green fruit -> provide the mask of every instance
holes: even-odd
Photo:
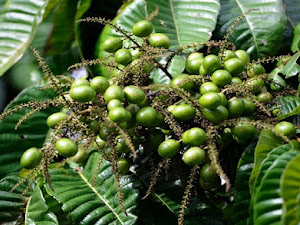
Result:
[[[90,84],[90,85],[96,92],[97,93],[104,93],[109,86],[109,82],[105,77],[99,76],[94,77],[91,81]]]
[[[152,126],[155,121],[157,117],[157,113],[155,109],[152,107],[144,107],[139,110],[136,115],[136,119],[137,123],[143,126]]]
[[[205,157],[206,154],[204,150],[198,147],[190,147],[183,155],[183,159],[184,163],[190,166],[194,166],[200,164],[204,161]]]
[[[126,109],[131,113],[133,117],[135,117],[137,113],[140,109],[141,108],[137,105],[135,104],[131,104],[127,106]]]
[[[99,134],[99,136],[102,140],[107,141],[107,139],[110,133],[110,131],[106,126],[102,126],[100,129]]]
[[[200,128],[196,127],[194,127],[184,132],[182,136],[182,142],[187,145],[194,146],[199,146],[205,143],[206,139],[206,134],[204,130]]]
[[[132,61],[130,65],[131,69],[131,72],[135,74],[135,73],[139,73],[141,72],[145,73],[149,73],[150,69],[150,66],[148,62],[146,61],[141,61],[141,59],[136,59]],[[142,72],[141,70],[142,67]]]
[[[85,150],[79,149],[75,156],[74,156],[71,158],[73,162],[80,164],[84,163],[88,158],[88,154]]]
[[[228,71],[224,70],[216,70],[212,75],[211,80],[212,78],[212,82],[218,86],[222,87],[226,85],[231,83],[232,79],[232,77],[230,73]]]
[[[227,119],[228,117],[228,112],[226,108],[224,106],[220,105],[215,109],[211,110],[206,108],[202,109],[202,112],[205,118],[209,120],[209,121],[214,123],[218,123]]]
[[[282,121],[275,125],[274,129],[279,133],[280,133],[288,137],[289,138],[291,138],[296,135],[296,129],[294,125],[295,124],[289,123],[291,122]]]
[[[203,58],[204,60],[203,54],[199,53],[191,53],[187,58],[187,60],[185,66],[187,71],[191,74],[199,74],[200,67],[203,63]]]
[[[168,112],[172,113],[172,112],[176,107],[176,105],[171,105],[167,108]]]
[[[70,97],[74,100],[82,103],[91,101],[96,97],[96,93],[94,89],[92,87],[83,85],[81,86],[76,86],[71,88],[69,92]]]
[[[173,139],[169,139],[165,141],[164,141],[159,145],[158,150],[158,154],[163,158],[168,158],[172,157],[177,154],[180,149],[180,143],[177,141]]]
[[[125,65],[129,64],[132,60],[132,56],[129,50],[127,49],[118,49],[120,50],[116,51],[114,57],[117,63],[124,65]]]
[[[71,87],[80,86],[82,85],[89,86],[90,84],[88,80],[84,78],[81,78],[77,79],[74,81],[73,82],[71,86]]]
[[[231,83],[234,84],[241,84],[242,82],[242,80],[238,77],[233,77]]]
[[[153,26],[151,22],[146,20],[142,20],[138,22],[133,26],[132,31],[132,33],[136,36],[141,37],[145,37],[149,36],[152,32],[153,30]]]
[[[78,148],[75,142],[70,139],[66,138],[60,138],[56,143],[56,150],[62,155],[66,157],[71,157],[77,154]]]
[[[247,72],[247,76],[251,78],[255,76],[260,75],[265,73],[265,71],[264,67],[260,64],[254,64]]]
[[[233,118],[240,117],[243,113],[245,109],[245,104],[242,98],[232,97],[228,102],[228,107],[229,117]]]
[[[215,71],[221,68],[222,67],[221,60],[217,57],[219,56],[213,55],[210,55],[206,56],[203,60],[203,67],[205,71],[207,74],[211,74]]]
[[[257,136],[258,130],[251,124],[244,123],[242,122],[238,122],[232,129],[232,134],[235,136],[239,143],[244,145],[247,144]]]
[[[117,139],[116,151],[120,153],[126,153],[130,152],[130,149],[123,138],[120,136],[119,136],[115,139]]]
[[[137,59],[141,57],[140,56],[142,55],[142,52],[138,49],[133,49],[135,50],[131,49],[130,51],[133,58],[133,59]]]
[[[205,70],[203,66],[203,63],[200,67],[199,72],[200,75],[205,76],[209,74],[205,71]]]
[[[227,106],[228,102],[226,97],[225,94],[221,93],[218,93],[221,99],[221,105],[223,106]]]
[[[164,34],[160,33],[153,33],[155,34],[151,34],[148,40],[150,45],[154,47],[160,47],[168,49],[170,46],[171,45],[169,37]]]
[[[210,183],[214,183],[219,181],[220,179],[218,175],[212,165],[208,164],[206,164],[201,168],[200,173],[200,179],[206,182]]]
[[[104,94],[104,98],[106,102],[108,102],[113,99],[117,99],[121,101],[121,102],[124,101],[124,92],[120,86],[116,85],[110,85],[112,86],[108,87]]]
[[[224,53],[222,60],[224,61],[228,61],[226,60],[233,58],[237,58],[237,55],[231,50],[225,50]]]
[[[97,120],[91,120],[89,123],[89,127],[94,133],[98,133],[100,129],[100,126]]]
[[[191,53],[189,56],[188,56],[186,61],[190,61],[196,59],[202,58],[203,60],[204,57],[202,53],[196,52]]]
[[[130,167],[130,163],[128,159],[123,158],[119,158],[117,161],[117,166],[118,172],[122,175],[126,175],[128,172]]]
[[[146,147],[149,151],[153,151],[157,150],[159,145],[164,141],[165,141],[165,134],[158,130],[152,130],[147,133],[145,143],[145,149]]]
[[[252,101],[246,97],[241,99],[244,101],[245,108],[243,114],[243,115],[248,116],[252,115],[255,111],[256,107]]]
[[[245,65],[243,61],[241,59],[237,58],[232,58],[230,59],[226,61],[225,61],[224,65],[224,69],[228,71],[232,76],[236,76],[240,74],[240,73],[244,71],[245,67]]]
[[[67,114],[62,112],[57,112],[59,113],[54,113],[50,115],[47,119],[47,123],[48,127],[52,128],[54,127],[60,122],[64,120],[66,120],[67,116],[68,116]]]
[[[116,107],[112,108],[109,112],[108,116],[113,122],[120,123],[130,121],[132,118],[132,116],[130,112],[124,108],[122,107]]]
[[[211,92],[205,94],[200,97],[199,102],[202,107],[210,109],[214,109],[221,105],[221,95],[220,97],[219,93]]]
[[[217,85],[211,82],[207,82],[203,83],[200,87],[200,92],[203,96],[205,93],[214,92],[218,92],[216,93],[220,92],[220,90]]]
[[[272,94],[269,92],[263,92],[259,94],[256,96],[256,97],[258,101],[262,103],[266,103],[270,102],[273,98]]]
[[[37,166],[40,162],[42,158],[42,152],[38,149],[34,147],[27,149],[23,154],[20,160],[20,163],[22,167],[27,169],[31,169]]]
[[[246,51],[242,50],[236,50],[235,53],[237,56],[239,58],[243,61],[246,66],[249,62],[250,64],[250,57]]]
[[[177,76],[172,79],[171,84],[172,86],[176,87],[176,86],[181,88],[187,91],[189,91],[194,87],[195,83],[191,80],[185,79],[190,76],[189,75],[183,74]]]
[[[107,39],[103,42],[103,46],[102,44],[104,50],[110,53],[113,53],[119,49],[121,49],[123,44],[121,39],[116,37],[111,37]]]
[[[131,86],[126,86],[124,89],[125,97],[129,102],[134,104],[138,104],[144,101],[145,97],[146,97],[144,91],[140,89],[140,88],[136,86],[130,85]]]
[[[246,86],[248,86],[253,94],[256,94],[265,90],[265,86],[264,81],[260,78],[255,78],[257,79],[252,79],[247,82]]]
[[[183,104],[181,105],[177,105],[173,111],[172,112],[173,116],[178,120],[182,121],[186,121],[191,120],[195,118],[196,112],[193,106],[191,106],[187,104]]]
[[[116,107],[122,107],[122,102],[118,99],[113,99],[109,101],[107,105],[107,108],[109,111]]]

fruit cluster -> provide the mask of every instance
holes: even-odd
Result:
[[[47,123],[50,128],[57,129],[62,129],[62,136],[64,132],[60,125],[64,123],[68,127],[67,119],[71,117],[77,119],[78,124],[86,124],[89,132],[74,131],[74,135],[85,135],[94,142],[93,148],[99,150],[105,158],[116,163],[117,172],[123,176],[129,171],[131,158],[137,158],[136,148],[141,152],[158,153],[157,157],[168,159],[179,155],[187,166],[195,167],[202,164],[199,181],[201,187],[221,186],[220,178],[225,176],[217,158],[217,149],[210,149],[214,146],[222,145],[222,135],[230,135],[238,144],[245,145],[258,136],[260,129],[268,128],[281,137],[286,138],[295,137],[296,131],[294,124],[285,121],[277,123],[276,118],[272,121],[260,121],[262,114],[271,115],[267,106],[273,104],[273,91],[278,91],[280,87],[268,84],[265,69],[261,64],[251,63],[249,55],[243,50],[224,50],[220,49],[217,55],[209,53],[205,54],[196,51],[186,56],[185,72],[171,79],[169,85],[162,85],[148,84],[148,80],[140,85],[136,85],[129,80],[123,83],[118,80],[118,75],[115,80],[108,79],[102,76],[97,76],[90,80],[83,78],[75,80],[70,84],[69,95],[64,99],[73,107],[64,112],[55,113],[48,117]],[[165,67],[156,61],[157,55],[143,57],[146,53],[145,46],[150,46],[166,52],[171,45],[170,39],[165,34],[153,33],[153,24],[147,20],[141,20],[132,27],[132,34],[126,36],[132,43],[131,47],[123,47],[123,38],[111,37],[104,41],[103,49],[112,55],[121,75],[124,68],[130,68],[129,74],[141,73],[149,77],[151,70]],[[78,164],[83,163],[88,157],[87,151],[91,148],[83,149],[79,147],[80,143],[72,137],[60,137],[55,143],[55,148],[60,155],[71,159]],[[42,158],[42,152],[36,148],[30,148],[22,155],[21,164],[24,168],[31,169],[39,165]],[[145,65],[142,69],[134,66]],[[138,44],[140,40],[144,44]]]

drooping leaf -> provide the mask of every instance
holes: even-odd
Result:
[[[262,162],[267,156],[270,151],[279,146],[283,144],[283,140],[282,140],[270,131],[268,130],[262,130],[257,145],[255,149],[254,158],[254,167],[251,173],[249,184],[251,193],[253,193],[253,186],[256,179],[259,173],[259,169]]]
[[[31,194],[33,190],[34,186],[34,184],[32,184],[29,188],[25,195],[21,195],[26,188],[28,184],[29,183],[25,182],[20,185],[12,192],[10,192],[13,187],[23,179],[17,176],[7,176],[0,181],[0,221],[3,222],[11,222],[17,220],[17,218],[21,219],[23,217],[23,213],[26,206],[26,200]]]
[[[299,154],[299,151],[293,150],[284,153],[278,158],[274,161],[265,174],[263,178],[256,194],[254,197],[254,225],[263,225],[267,224],[271,225],[280,224],[281,216],[283,212],[282,208],[283,200],[280,194],[280,182],[283,172],[290,160],[292,160],[295,156]]]
[[[291,46],[291,51],[294,52],[299,51],[300,41],[300,23],[294,28],[293,33],[293,38]]]
[[[52,12],[57,6],[61,1],[59,0],[48,0],[48,2],[47,6],[45,10],[45,12],[43,16],[43,20],[45,20]]]
[[[277,98],[278,106],[280,107],[280,111],[278,115],[278,118],[281,120],[285,119],[291,116],[294,116],[292,117],[294,125],[295,124],[299,124],[300,120],[300,116],[298,115],[297,114],[297,107],[300,106],[300,99],[294,96],[285,96]]]
[[[233,218],[234,224],[238,225],[242,225],[247,224],[247,220],[249,216],[249,209],[251,198],[248,181],[249,181],[252,169],[253,169],[254,163],[254,151],[256,142],[247,147],[244,152],[239,162],[235,183],[236,194],[234,196],[233,214]]]
[[[282,71],[281,70],[280,68],[276,68],[274,69],[270,72],[268,76],[268,80],[277,87],[279,88],[283,88],[286,84],[286,81],[278,74]]]
[[[77,6],[78,0],[62,0],[58,8],[55,12],[53,23],[52,31],[46,44],[45,49],[45,54],[50,55],[62,53],[70,48],[73,41],[75,39],[74,36],[75,17]]]
[[[275,55],[279,49],[283,38],[283,32],[285,28],[287,19],[285,12],[284,4],[282,0],[275,1],[257,0],[225,0],[220,2],[222,6],[217,28],[216,33],[221,39],[226,34],[228,29],[238,16],[244,14],[247,10],[255,8],[256,10],[247,15],[233,31],[230,40],[235,44],[237,48],[246,50],[253,59],[267,55]]]
[[[43,195],[41,190],[37,185],[33,191],[32,196],[28,199],[25,217],[26,218],[25,225],[37,225],[35,224],[42,225],[57,225],[59,224],[57,219],[54,213],[48,211],[48,206],[47,206]]]
[[[64,171],[58,170],[54,170],[50,171],[51,180],[54,192],[48,188],[48,192],[61,203],[63,204],[62,209],[69,214],[72,221],[76,224],[124,224],[134,224],[137,218],[132,214],[132,210],[136,207],[138,194],[134,188],[135,186],[130,176],[124,176],[120,179],[120,183],[124,197],[124,206],[128,215],[123,212],[118,200],[117,189],[113,172],[112,171],[111,164],[107,161],[103,159],[99,169],[97,165],[101,157],[99,153],[95,152],[89,158],[88,162],[83,171],[74,172],[71,170]]]
[[[19,161],[21,156],[25,150],[31,147],[41,147],[47,134],[48,128],[46,124],[46,120],[49,115],[57,111],[57,109],[49,108],[49,109],[41,111],[31,116],[16,130],[14,128],[17,123],[22,117],[25,113],[30,111],[29,109],[23,110],[16,112],[0,121],[0,177],[3,177],[11,173],[20,169],[20,165]],[[32,100],[40,101],[52,98],[56,95],[52,90],[39,90],[38,87],[29,87],[21,92],[6,108],[11,108],[22,103],[25,103]]]
[[[0,51],[0,76],[4,74],[15,62],[19,60],[33,39],[38,26],[42,19],[48,0],[34,0],[30,1],[24,0],[10,0],[5,4],[0,13],[0,36],[1,40]]]
[[[281,72],[287,77],[285,78],[289,78],[296,75],[300,72],[300,67],[298,63],[297,64],[297,60],[298,60],[300,56],[300,52],[297,53],[293,56],[291,58],[282,69]]]

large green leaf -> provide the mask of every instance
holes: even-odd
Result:
[[[258,10],[254,11],[247,15],[237,27],[233,30],[230,40],[235,44],[237,48],[246,50],[250,55],[253,58],[261,57],[267,55],[275,55],[279,49],[283,38],[283,34],[287,20],[285,12],[285,7],[282,0],[271,0],[273,1],[265,0],[225,0],[221,1],[222,5],[217,31],[217,35],[220,37],[224,36],[232,23],[237,19],[237,17],[243,14],[248,10],[256,7]]]
[[[260,135],[259,140],[255,149],[254,160],[254,167],[251,174],[249,183],[251,194],[253,191],[253,186],[256,179],[259,174],[259,169],[262,162],[267,156],[270,151],[279,146],[283,144],[283,141],[269,130],[263,130]]]
[[[298,124],[300,123],[300,116],[298,115],[297,114],[298,109],[297,109],[300,105],[300,98],[298,98],[294,96],[283,96],[285,97],[281,97],[277,98],[278,106],[280,107],[280,111],[278,115],[278,118],[281,120],[285,119],[291,116],[293,116],[292,119],[293,119],[293,123]]]
[[[299,23],[300,23],[300,16],[299,12],[300,8],[300,5],[298,0],[284,0],[286,6],[286,10],[288,19],[288,24],[289,22],[291,26],[294,27]]]
[[[47,5],[48,0],[34,0],[30,1],[26,0],[10,0],[5,4],[0,13],[0,76],[6,71],[20,58],[31,42],[35,34],[37,28],[43,17],[44,12]]]
[[[98,170],[98,163],[100,159],[100,154],[95,152],[89,158],[88,162],[83,171],[74,172],[70,170],[67,171],[55,170],[50,171],[51,178],[54,191],[53,193],[49,188],[49,193],[61,203],[63,204],[62,209],[69,214],[72,221],[76,224],[99,224],[103,225],[110,224],[134,224],[137,218],[132,214],[132,210],[136,207],[138,194],[134,188],[134,184],[129,176],[125,176],[121,178],[120,183],[124,197],[124,206],[128,215],[123,212],[118,200],[117,189],[113,172],[110,163],[103,159]],[[93,181],[95,181],[95,185],[93,185]]]
[[[0,221],[3,222],[10,222],[14,221],[23,217],[24,210],[26,206],[26,201],[28,197],[30,197],[31,194],[34,187],[34,183],[32,186],[31,185],[25,195],[21,195],[26,188],[28,184],[29,183],[25,182],[20,185],[12,192],[9,191],[16,185],[16,184],[20,182],[22,178],[15,176],[8,176],[6,177],[0,181]]]
[[[27,206],[25,214],[26,222],[25,220],[25,225],[37,225],[35,224],[42,225],[57,225],[59,224],[56,217],[53,213],[48,211],[48,206],[47,206],[41,190],[37,185],[33,191],[32,196],[28,199]]]
[[[284,67],[283,67],[281,72],[287,77],[285,78],[291,78],[289,77],[296,76],[300,71],[300,67],[298,63],[297,62],[297,61],[300,56],[300,52],[297,53],[291,57]]]
[[[293,38],[291,46],[292,53],[293,52],[299,51],[300,43],[300,23],[294,28],[293,33]]]
[[[254,197],[254,225],[263,225],[267,224],[270,225],[281,224],[280,222],[281,216],[283,212],[282,207],[283,200],[280,194],[280,180],[283,172],[289,161],[295,157],[300,152],[298,151],[295,150],[286,152],[274,161],[265,174],[263,178],[256,194]]]
[[[233,218],[234,224],[239,225],[243,225],[247,224],[247,222],[249,215],[249,209],[251,198],[249,186],[248,182],[254,165],[254,156],[255,144],[252,144],[246,148],[239,162],[235,183],[236,194],[234,196],[233,214]]]
[[[299,165],[300,163],[300,155],[298,155],[293,159],[292,159],[286,167],[285,171],[283,173],[280,185],[281,185],[281,197],[282,195],[284,201],[283,206],[283,212],[282,217],[284,225],[285,224],[294,225],[299,224],[300,220],[299,216],[297,213],[299,202],[298,204],[297,196],[299,195],[300,191],[299,186],[300,188],[300,175],[299,177],[300,171]]]
[[[41,147],[47,134],[48,128],[46,124],[46,120],[49,115],[57,110],[50,108],[49,109],[42,111],[31,116],[16,130],[14,128],[16,124],[24,115],[24,113],[29,112],[29,109],[19,111],[9,116],[4,118],[0,123],[0,178],[20,169],[19,161],[21,156],[25,150],[31,147]],[[11,108],[22,103],[25,103],[32,100],[39,101],[51,98],[55,96],[54,92],[50,90],[39,90],[38,87],[31,87],[22,91],[6,108]]]

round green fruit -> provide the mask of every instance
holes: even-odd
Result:
[[[126,175],[128,172],[130,167],[130,163],[128,159],[123,158],[119,158],[117,161],[117,168],[118,172],[122,175]]]
[[[182,142],[187,145],[194,146],[199,146],[205,143],[206,139],[206,133],[203,129],[196,127],[194,127],[184,132],[182,136]]]
[[[142,54],[142,52],[138,49],[131,49],[130,51],[133,58],[134,59],[139,59]]]
[[[76,101],[84,103],[84,102],[88,102],[93,100],[96,96],[96,92],[95,91],[92,87],[83,85],[79,86],[76,86],[71,88],[69,92],[71,98]]]
[[[113,53],[119,49],[121,49],[123,44],[121,39],[116,37],[112,37],[107,39],[103,42],[103,49],[108,52],[111,53]]]
[[[195,118],[196,112],[193,106],[191,106],[187,104],[183,104],[181,105],[177,105],[173,111],[172,112],[173,116],[178,120],[182,121],[186,121],[191,120]]]
[[[232,76],[236,76],[240,74],[240,73],[244,71],[245,67],[245,65],[243,61],[241,59],[237,58],[232,58],[230,59],[226,61],[225,61],[224,65],[224,69],[228,71]]]
[[[138,104],[144,101],[145,97],[146,97],[144,91],[138,87],[137,86],[129,85],[131,86],[126,86],[124,89],[125,97],[129,102],[134,104]]]
[[[137,123],[143,126],[152,126],[154,123],[157,117],[157,113],[155,109],[152,107],[144,107],[139,110],[136,115],[136,119]]]
[[[203,63],[200,67],[199,72],[200,75],[205,76],[209,74],[205,71],[205,70],[203,66]]]
[[[78,148],[75,142],[70,139],[66,138],[60,138],[56,143],[56,150],[62,155],[66,157],[71,157],[77,154]]]
[[[242,82],[242,80],[238,77],[233,77],[231,83],[234,84],[241,84]]]
[[[168,49],[170,46],[171,45],[169,37],[167,35],[160,33],[153,33],[155,34],[151,34],[148,40],[150,45],[154,47],[160,47]]]
[[[47,119],[47,123],[48,127],[52,128],[54,127],[60,122],[66,119],[68,115],[67,114],[62,112],[57,112],[59,113],[54,113],[50,115]]]
[[[116,151],[120,153],[126,153],[130,152],[130,150],[124,139],[120,136],[119,136],[115,139],[117,139]]]
[[[205,93],[214,92],[218,92],[216,93],[220,92],[220,90],[217,85],[211,82],[207,82],[203,83],[200,87],[200,92],[203,96]]]
[[[122,107],[122,102],[118,99],[113,99],[109,101],[107,105],[107,108],[109,111],[116,107]]]
[[[203,63],[203,58],[204,60],[203,54],[197,52],[195,53],[191,53],[187,58],[187,60],[185,66],[187,71],[191,74],[199,74],[200,68],[200,67]]]
[[[88,158],[88,154],[85,150],[79,149],[75,156],[74,156],[71,158],[73,162],[80,164],[84,163]]]
[[[20,160],[20,163],[22,167],[27,169],[31,169],[37,166],[40,162],[42,158],[42,152],[38,149],[34,147],[27,149],[23,154]]]
[[[106,102],[108,102],[113,99],[117,99],[121,101],[122,103],[124,100],[124,92],[120,86],[116,85],[110,85],[112,86],[108,87],[104,94],[104,98]]]
[[[264,67],[260,64],[254,64],[247,72],[247,76],[251,78],[265,73],[265,71]]]
[[[186,74],[182,74],[180,75],[179,75],[173,78],[171,82],[171,85],[175,87],[176,86],[182,88],[187,91],[189,91],[194,87],[195,83],[191,80],[185,79],[189,77],[190,76]]]
[[[296,133],[296,129],[294,125],[295,124],[289,123],[291,122],[282,121],[275,125],[274,130],[288,137],[289,138],[293,137],[293,135],[294,137]]]
[[[232,77],[230,73],[228,71],[224,70],[216,70],[212,75],[211,80],[212,78],[212,82],[218,86],[222,87],[226,85],[231,83],[232,79]]]
[[[228,107],[229,117],[233,118],[240,117],[243,113],[245,109],[245,104],[242,98],[232,97],[228,102]]]
[[[257,136],[258,130],[251,124],[240,122],[239,123],[235,125],[232,129],[232,133],[239,143],[244,145],[247,144]]]
[[[206,182],[210,183],[214,183],[219,181],[220,179],[218,175],[212,165],[208,164],[206,164],[201,168],[200,173],[200,179]]]
[[[253,94],[258,94],[256,93],[262,92],[266,89],[265,86],[264,81],[260,78],[255,78],[250,80],[249,80],[246,85],[250,88],[250,89]]]
[[[133,34],[138,37],[145,37],[149,36],[152,32],[153,30],[153,26],[151,22],[146,20],[142,20],[138,22],[133,26],[132,31]]]
[[[125,108],[133,115],[131,116],[135,117],[137,113],[140,109],[140,107],[138,105],[134,104],[130,104]]]
[[[236,50],[235,53],[239,59],[241,59],[244,63],[246,66],[249,62],[250,64],[250,57],[248,53],[246,51],[242,50]]]
[[[99,122],[96,120],[91,120],[89,123],[89,127],[94,133],[98,133],[100,129],[100,127]]]
[[[130,112],[124,108],[122,107],[116,107],[112,108],[109,112],[108,116],[113,122],[120,123],[130,121],[132,118],[132,116]]]
[[[228,111],[224,106],[220,105],[215,109],[212,110],[205,108],[202,109],[202,112],[205,118],[209,120],[209,121],[214,123],[218,123],[227,119],[228,117]]]
[[[263,93],[259,93],[256,97],[258,101],[262,103],[266,103],[270,102],[273,98],[272,94],[269,92],[261,92]]]
[[[132,60],[132,56],[129,50],[127,49],[118,49],[120,50],[116,51],[114,57],[117,63],[124,65],[125,65],[129,64]]]
[[[246,97],[241,99],[244,101],[245,108],[243,114],[243,115],[248,116],[252,115],[255,111],[256,107],[254,104],[249,98]]]
[[[218,93],[221,99],[221,105],[223,106],[227,106],[228,103],[227,98],[225,95],[226,94],[220,93]]]
[[[89,86],[90,84],[88,80],[84,78],[81,78],[74,80],[71,86],[71,87],[80,86],[82,85]]]
[[[226,61],[232,58],[237,58],[237,55],[231,50],[225,50],[224,52],[223,59],[222,57],[223,61]]]
[[[218,56],[214,55],[210,55],[206,56],[203,60],[203,67],[205,71],[207,74],[211,74],[215,71],[221,68],[222,66],[221,61]]]
[[[183,159],[184,163],[190,166],[194,166],[200,164],[204,161],[205,157],[206,154],[204,150],[198,147],[190,147],[183,155]]]
[[[206,93],[200,97],[199,102],[202,107],[210,109],[214,109],[218,107],[222,102],[221,95],[220,97],[219,93],[213,92],[208,92],[210,93]]]
[[[180,143],[177,141],[173,139],[169,139],[165,141],[164,141],[159,145],[158,150],[158,154],[163,158],[168,158],[172,157],[177,154],[180,149]]]
[[[138,73],[142,72],[144,73],[149,73],[150,69],[150,67],[149,63],[145,61],[141,61],[141,59],[136,59],[132,61],[130,65],[131,69],[131,72],[135,74]],[[142,68],[142,71],[141,70]]]
[[[91,81],[90,84],[90,85],[96,92],[97,93],[104,93],[109,86],[109,82],[105,77],[99,76],[94,77]]]

